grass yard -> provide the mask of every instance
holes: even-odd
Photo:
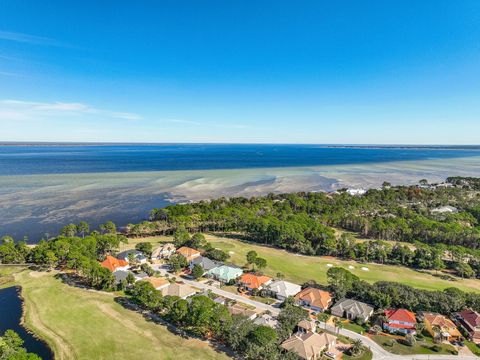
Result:
[[[168,331],[166,327],[146,321],[140,314],[126,309],[114,301],[114,294],[75,288],[64,284],[51,273],[24,271],[15,275],[17,283],[22,286],[22,294],[25,298],[26,314],[26,325],[42,338],[46,340],[54,351],[57,359],[120,359],[124,358],[139,359],[203,359],[224,360],[230,358],[226,355],[218,352],[204,342],[192,339],[185,339]]]
[[[464,341],[465,345],[469,348],[472,353],[480,357],[480,346],[478,345],[477,345],[471,341]]]
[[[373,356],[372,352],[368,349],[361,354],[355,357],[344,354],[343,353],[342,359],[345,360],[371,360]]]
[[[364,327],[353,322],[351,322],[347,320],[342,322],[343,324],[343,328],[357,333],[359,334],[363,334],[367,331],[366,330]]]
[[[399,343],[392,338],[384,335],[373,335],[370,337],[388,351],[395,354],[402,355],[429,354],[446,354],[451,355],[455,353],[456,349],[452,345],[444,344],[439,344],[440,350],[436,352],[430,348],[435,345],[431,338],[425,338],[416,342],[415,345],[411,346],[404,345]],[[389,346],[389,342],[393,342],[393,346]]]
[[[0,267],[0,289],[12,286],[15,282],[15,279],[14,274],[24,269],[24,267],[20,266],[7,266],[3,265],[1,266]]]

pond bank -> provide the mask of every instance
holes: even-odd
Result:
[[[36,353],[38,355],[44,360],[53,360],[54,358],[53,352],[45,342],[39,339],[32,333],[23,326],[23,301],[21,296],[19,287],[12,286],[7,288],[0,289],[0,334],[3,334],[6,330],[10,329],[18,333],[24,342],[24,346],[28,352]]]

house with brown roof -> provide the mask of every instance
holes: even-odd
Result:
[[[101,266],[108,269],[112,272],[114,272],[118,270],[126,270],[129,268],[129,264],[127,261],[115,258],[115,257],[108,255],[107,255],[105,260],[99,264],[101,265]]]
[[[336,337],[326,333],[320,333],[308,332],[306,333],[296,333],[282,343],[281,347],[286,350],[296,353],[301,358],[307,360],[314,360],[321,359],[323,353],[326,352],[335,347],[336,343]]]
[[[444,339],[450,341],[457,341],[461,336],[461,334],[453,322],[453,321],[440,314],[424,312],[422,315],[425,326],[426,331],[428,331],[433,338],[440,336],[442,340]]]
[[[232,315],[239,315],[244,316],[251,320],[255,319],[258,315],[255,311],[251,310],[240,304],[236,303],[227,307],[228,312]]]
[[[316,332],[316,328],[317,328],[315,321],[310,319],[303,319],[305,320],[301,320],[297,325],[297,332],[302,333],[312,332]]]
[[[295,295],[295,299],[298,305],[306,307],[311,309],[317,312],[322,312],[329,308],[332,302],[332,297],[330,293],[316,288],[307,287]]]
[[[176,296],[185,299],[191,296],[195,295],[196,291],[194,288],[186,284],[178,283],[172,283],[167,286],[160,289],[161,292],[163,296]]]
[[[470,339],[475,343],[480,345],[480,315],[478,312],[471,310],[465,310],[455,314],[455,317],[457,320],[458,325],[462,327],[469,335]]]
[[[175,253],[176,249],[174,244],[170,243],[166,243],[157,248],[153,250],[151,257],[152,260],[164,259],[168,259],[169,257]]]
[[[239,281],[239,285],[243,287],[249,291],[256,290],[260,290],[264,287],[271,283],[272,279],[270,277],[262,275],[258,275],[251,273],[245,273],[240,277]]]
[[[146,281],[152,284],[152,285],[156,290],[160,290],[170,285],[170,283],[167,279],[158,277],[147,277],[143,279],[142,280],[142,281]]]
[[[388,309],[384,312],[386,320],[383,324],[383,329],[391,333],[412,334],[416,334],[416,323],[417,325],[416,317],[414,313],[405,309]]]
[[[201,254],[198,250],[188,247],[187,247],[184,246],[178,249],[177,248],[177,253],[185,257],[187,261],[188,262],[189,262],[196,258],[200,256]]]

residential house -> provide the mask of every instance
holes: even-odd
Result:
[[[198,250],[184,246],[180,248],[175,251],[186,258],[187,262],[191,262],[194,259],[200,256],[201,256],[201,254]]]
[[[306,320],[301,320],[297,325],[297,332],[300,333],[316,332],[316,328],[317,328],[315,321],[310,319],[304,319]]]
[[[240,304],[236,303],[227,307],[227,309],[231,315],[239,315],[244,316],[251,320],[255,319],[256,318],[258,314],[253,310],[249,309],[244,306]]]
[[[480,315],[478,312],[471,310],[465,310],[455,314],[455,316],[458,321],[458,325],[462,327],[469,335],[469,337],[472,341],[478,345],[480,345]]]
[[[294,296],[301,291],[301,286],[296,284],[281,280],[277,280],[279,281],[275,281],[269,285],[268,286],[269,291],[279,300],[283,301],[289,297]]]
[[[116,270],[118,271],[114,271],[113,274],[115,280],[115,284],[118,284],[122,282],[122,281],[126,281],[127,277],[130,272],[131,271],[125,270]]]
[[[332,297],[330,293],[316,288],[307,287],[295,295],[295,299],[298,305],[307,307],[317,312],[322,312],[329,308],[332,302]]]
[[[149,277],[149,275],[147,273],[143,272],[135,272],[133,273],[135,280],[135,281],[139,281],[144,280],[144,279]]]
[[[152,284],[152,285],[156,290],[160,290],[170,285],[170,283],[167,279],[158,277],[147,277],[141,280],[146,281]]]
[[[130,261],[129,258],[133,256],[133,257],[137,263],[142,264],[147,262],[147,257],[141,252],[137,250],[133,249],[129,250],[127,250],[120,253],[117,256],[118,259],[128,262]]]
[[[350,320],[354,320],[359,319],[363,322],[369,321],[368,320],[374,311],[373,307],[362,302],[350,299],[343,299],[336,303],[331,309],[332,315],[345,318]]]
[[[197,291],[192,287],[186,284],[178,283],[173,283],[160,289],[161,292],[163,296],[176,296],[185,299],[189,297],[194,295]]]
[[[336,337],[327,333],[320,333],[308,332],[306,333],[296,333],[282,343],[281,347],[286,350],[296,353],[301,358],[307,360],[314,360],[321,359],[324,352],[327,352],[335,347],[336,343]]]
[[[262,275],[258,275],[251,273],[245,273],[240,277],[239,282],[240,285],[249,291],[256,290],[260,290],[267,286],[271,283],[272,279],[270,277]]]
[[[191,271],[195,265],[199,265],[203,268],[204,272],[205,273],[223,264],[214,261],[208,258],[201,256],[195,258],[191,261],[190,262],[189,267]]]
[[[416,317],[414,313],[405,309],[387,309],[384,313],[386,317],[386,320],[383,324],[383,329],[391,333],[412,334],[416,334],[416,323],[417,325]]]
[[[172,255],[175,253],[176,249],[173,243],[167,243],[153,250],[151,257],[152,260],[167,259]]]
[[[278,320],[274,317],[268,314],[264,314],[259,317],[258,317],[254,320],[254,324],[258,325],[259,326],[267,326],[275,329],[278,325]]]
[[[118,259],[112,256],[108,255],[104,261],[100,263],[101,266],[108,269],[113,272],[120,270],[126,270],[130,267],[129,266],[128,262],[120,259]]]
[[[213,300],[214,302],[222,305],[226,305],[226,299],[222,297],[218,297]]]
[[[216,267],[207,272],[207,275],[212,277],[224,283],[227,283],[232,281],[236,279],[242,275],[243,274],[243,270],[241,268],[232,266],[224,265],[220,265],[222,266]]]
[[[438,331],[442,338],[450,341],[457,341],[461,336],[460,332],[452,321],[444,316],[439,314],[433,313],[424,312],[422,315],[425,326],[426,331],[428,331],[432,337],[438,336]]]

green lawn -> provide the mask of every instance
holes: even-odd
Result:
[[[480,346],[478,345],[477,345],[471,341],[464,341],[465,344],[475,355],[480,357]]]
[[[373,356],[372,352],[368,349],[361,354],[355,357],[344,354],[343,353],[342,359],[345,360],[371,360]]]
[[[414,346],[410,346],[404,345],[399,343],[390,337],[382,335],[374,335],[370,337],[388,351],[395,354],[403,355],[426,354],[447,354],[451,355],[455,353],[456,349],[452,346],[447,344],[438,344],[440,347],[440,351],[436,352],[431,349],[434,344],[432,339],[426,337],[423,339],[416,342]],[[387,345],[393,340],[393,346]]]
[[[217,352],[204,342],[192,339],[185,339],[172,333],[165,327],[145,320],[140,314],[124,308],[115,302],[113,294],[81,289],[69,286],[54,278],[53,273],[42,273],[26,271],[16,274],[16,282],[21,285],[26,307],[26,325],[42,338],[46,340],[54,350],[57,359],[159,359],[208,359],[221,360],[230,358],[224,354]]]
[[[359,334],[363,334],[366,332],[365,328],[353,322],[348,321],[344,321],[343,324],[344,329],[346,329],[355,332]]]
[[[19,266],[0,266],[0,289],[3,288],[9,287],[15,285],[15,281],[14,274],[17,273],[22,270],[26,268],[25,267]]]
[[[231,261],[239,265],[245,265],[245,256],[248,251],[254,250],[262,257],[266,259],[268,264],[265,273],[274,276],[279,272],[285,275],[286,279],[300,284],[311,279],[326,285],[326,273],[329,268],[327,264],[344,267],[362,279],[369,282],[384,281],[396,281],[419,288],[430,290],[438,290],[453,286],[466,291],[480,292],[480,280],[466,279],[459,279],[453,282],[441,279],[427,273],[419,272],[405,267],[375,264],[363,264],[353,261],[345,261],[335,258],[312,256],[305,256],[293,254],[286,251],[245,242],[233,239],[207,235],[207,239],[215,246],[231,253]],[[362,270],[361,267],[367,267],[368,271]]]

